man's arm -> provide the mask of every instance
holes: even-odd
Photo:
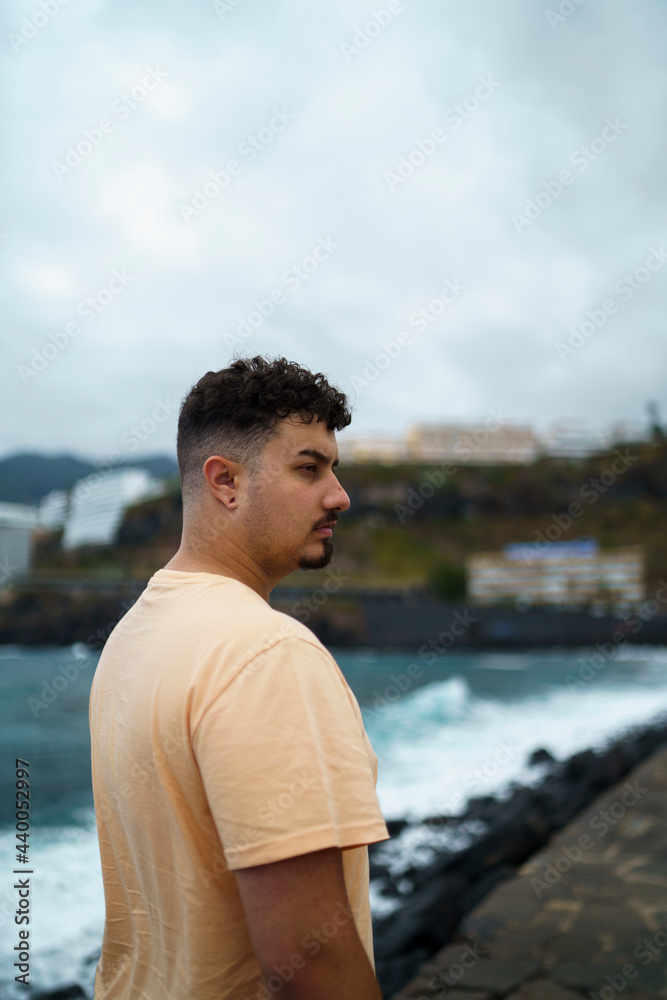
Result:
[[[285,984],[279,989],[282,1000],[382,1000],[378,982],[351,915],[344,879],[341,848],[328,848],[276,862],[240,869],[234,871],[253,947],[267,988],[275,990],[278,978]]]

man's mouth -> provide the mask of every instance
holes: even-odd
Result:
[[[336,522],[330,522],[325,525],[319,527],[314,530],[322,534],[323,536],[327,537],[331,536],[333,527],[335,526]]]

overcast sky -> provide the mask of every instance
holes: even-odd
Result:
[[[558,418],[581,417],[597,429],[618,420],[646,421],[646,401],[655,399],[667,419],[665,319],[667,263],[665,4],[660,0],[456,0],[378,0],[375,4],[338,0],[313,6],[289,0],[220,0],[187,5],[169,0],[11,0],[3,14],[4,200],[0,221],[4,303],[0,456],[26,449],[99,458],[122,449],[123,434],[164,403],[154,430],[134,454],[173,453],[178,403],[206,370],[223,368],[235,354],[279,354],[325,373],[355,404],[350,434],[401,434],[411,423],[479,419],[501,407],[507,419],[543,430]]]

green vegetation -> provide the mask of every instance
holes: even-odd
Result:
[[[442,562],[435,567],[427,581],[427,587],[434,595],[445,600],[464,600],[466,596],[466,574],[462,566],[447,562]]]
[[[339,479],[351,498],[351,509],[342,515],[334,534],[335,557],[330,568],[342,574],[344,587],[384,587],[425,586],[444,597],[461,599],[465,593],[465,561],[473,552],[498,551],[511,542],[534,542],[558,524],[557,538],[595,537],[603,547],[643,544],[647,560],[647,592],[656,591],[660,578],[667,579],[667,443],[625,447],[585,460],[541,459],[527,466],[460,466],[434,490],[423,488],[441,467],[437,465],[340,465]],[[115,546],[63,553],[50,536],[37,548],[34,565],[37,575],[122,576],[145,579],[167,562],[179,546],[182,514],[178,478],[165,495],[128,508]],[[317,587],[327,580],[327,570],[294,572],[284,579],[285,585]],[[579,515],[566,514],[577,503]]]

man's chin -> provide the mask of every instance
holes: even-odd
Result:
[[[303,570],[312,569],[312,570],[324,568],[329,564],[333,555],[333,548],[328,539],[324,539],[323,552],[318,556],[313,556],[309,555],[300,557],[298,564],[298,568]]]

